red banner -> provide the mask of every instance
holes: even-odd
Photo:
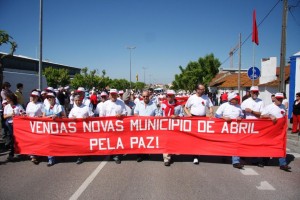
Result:
[[[204,117],[186,117],[174,119],[163,117],[126,117],[119,119],[112,117],[108,117],[81,119],[55,119],[20,117],[14,117],[14,131],[16,152],[22,154],[62,156],[97,155],[126,154],[137,154],[141,153],[154,154],[168,153],[173,154],[190,154],[205,155],[259,157],[284,157],[286,152],[286,140],[287,120],[284,118],[278,120],[275,124],[270,120],[243,120],[240,122],[234,121],[228,123],[220,119],[212,119]]]

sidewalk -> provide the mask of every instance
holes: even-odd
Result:
[[[288,128],[289,126],[287,133],[287,148],[291,151],[289,152],[296,153],[300,154],[300,138],[299,134],[293,134],[291,133],[291,129],[292,125],[288,122]]]

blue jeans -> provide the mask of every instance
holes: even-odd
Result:
[[[6,142],[6,144],[10,147],[11,151],[9,152],[9,156],[12,157],[14,156],[14,144],[13,129],[13,125],[12,123],[8,123],[8,121],[5,122],[5,123],[8,129],[8,136]]]
[[[235,164],[240,163],[240,157],[236,156],[232,156],[232,164]]]
[[[287,165],[286,158],[279,158],[279,166],[282,166]]]

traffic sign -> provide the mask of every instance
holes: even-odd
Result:
[[[248,77],[252,80],[255,80],[259,78],[261,74],[260,69],[256,67],[250,67],[247,72]]]

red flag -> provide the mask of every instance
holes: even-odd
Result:
[[[256,12],[254,9],[253,14],[253,25],[252,38],[252,42],[255,42],[258,46],[259,42],[258,35],[258,31],[256,21]]]

